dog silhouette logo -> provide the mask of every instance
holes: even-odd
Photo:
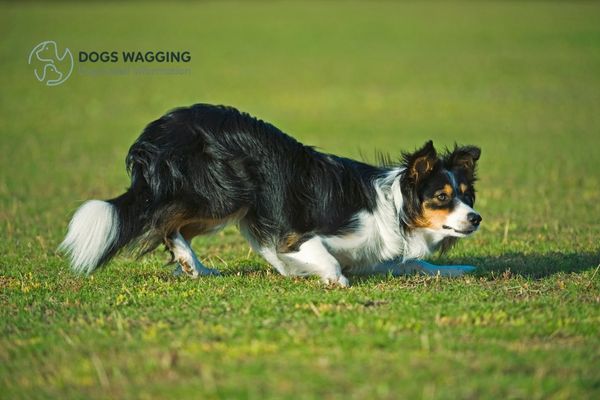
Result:
[[[67,48],[60,54],[58,46],[55,41],[43,41],[34,47],[29,54],[28,64],[34,66],[34,74],[37,80],[44,83],[48,86],[56,86],[61,84],[69,78],[73,70],[74,63],[71,51]]]

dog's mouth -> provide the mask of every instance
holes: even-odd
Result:
[[[447,225],[443,225],[442,228],[448,230],[452,230],[458,234],[467,235],[474,233],[477,229],[477,228],[470,229],[466,230],[461,230],[451,227]]]

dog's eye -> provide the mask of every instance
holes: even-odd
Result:
[[[436,197],[439,201],[443,202],[447,200],[448,199],[448,195],[445,193],[441,193],[436,196]]]

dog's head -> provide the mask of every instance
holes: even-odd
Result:
[[[481,153],[479,148],[474,146],[455,146],[454,151],[448,151],[439,156],[431,140],[420,149],[412,153],[404,154],[404,171],[401,178],[401,188],[403,196],[404,222],[410,228],[425,228],[435,232],[444,237],[465,237],[475,232],[479,227],[482,217],[474,210],[475,194],[474,183],[476,179],[476,165]]]

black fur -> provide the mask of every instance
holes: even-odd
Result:
[[[147,126],[130,149],[126,159],[127,169],[131,176],[131,187],[122,195],[109,201],[117,210],[119,225],[117,237],[100,259],[98,265],[105,263],[122,248],[131,243],[139,243],[143,253],[151,251],[186,221],[224,221],[235,215],[259,244],[294,250],[304,241],[315,235],[335,235],[357,229],[354,217],[359,211],[374,211],[378,199],[374,181],[389,174],[393,165],[375,166],[349,159],[319,152],[312,147],[301,144],[272,125],[231,107],[197,104],[190,107],[175,109]],[[444,170],[450,170],[469,186],[469,192],[462,194],[472,205],[474,201],[475,164],[479,156],[479,149],[472,147],[460,147],[439,157],[431,141],[414,153],[404,155],[399,174],[404,207],[397,223],[407,230],[413,228],[421,216],[423,200],[441,185]],[[450,239],[440,245],[446,249],[454,240]]]
[[[108,261],[121,249],[133,240],[141,235],[149,220],[149,211],[148,207],[151,197],[149,192],[141,185],[132,186],[123,195],[107,201],[114,206],[117,211],[120,229],[118,230],[116,239],[102,256],[99,261],[98,265],[103,265]]]
[[[371,182],[385,173],[386,169],[344,158],[318,152],[312,147],[303,145],[274,126],[231,107],[197,104],[191,107],[176,109],[148,125],[129,151],[126,161],[132,180],[131,186],[126,194],[111,201],[125,217],[122,221],[126,228],[115,245],[102,261],[108,260],[116,251],[146,232],[152,232],[144,238],[144,251],[150,251],[164,239],[165,232],[162,228],[174,214],[213,219],[223,219],[241,210],[246,210],[244,221],[259,242],[272,241],[292,233],[299,233],[309,238],[311,234],[334,234],[353,227],[352,215],[361,210],[373,211],[377,195]]]

